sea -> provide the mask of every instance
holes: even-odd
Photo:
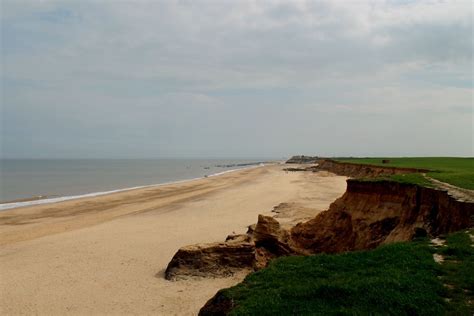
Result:
[[[49,203],[84,197],[100,195],[137,188],[160,185],[212,176],[245,168],[252,168],[264,164],[269,160],[262,159],[1,159],[0,164],[0,210],[9,209],[24,206]]]

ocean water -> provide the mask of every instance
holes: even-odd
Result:
[[[85,195],[99,195],[113,191],[180,181],[208,176],[239,169],[252,167],[261,164],[264,160],[252,159],[145,159],[40,159],[5,159],[0,161],[0,210],[32,204],[59,201]],[[35,201],[18,201],[25,199],[29,199],[41,196],[43,200]]]

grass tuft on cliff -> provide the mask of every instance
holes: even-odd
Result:
[[[231,311],[231,315],[368,315],[440,315],[448,310],[444,297],[448,294],[439,277],[443,273],[439,265],[434,262],[432,254],[433,250],[428,244],[427,240],[415,242],[399,243],[383,246],[374,250],[332,255],[323,254],[305,257],[284,257],[275,260],[265,269],[250,275],[239,285],[222,291],[222,295],[234,301],[235,308]]]
[[[338,158],[334,160],[342,162],[368,164],[390,167],[428,169],[432,171],[427,174],[430,177],[463,188],[474,190],[474,158],[440,157],[412,157],[408,158]],[[409,174],[405,175],[396,175],[389,178],[399,182],[413,183],[428,186],[428,181],[424,179],[422,175],[418,174]],[[389,163],[382,163],[382,160],[389,160]]]

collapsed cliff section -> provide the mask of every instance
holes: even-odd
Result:
[[[252,236],[253,230],[249,229],[248,234],[236,235],[229,235],[224,242],[191,245],[180,248],[169,263],[165,271],[165,279],[174,281],[191,277],[227,277],[243,270],[254,270],[256,263],[256,251]]]
[[[166,271],[166,278],[171,280],[186,276],[226,276],[245,269],[256,270],[265,267],[271,259],[282,256],[295,255],[308,255],[320,253],[334,253],[375,248],[381,244],[402,241],[408,241],[418,236],[436,236],[460,230],[472,226],[474,217],[474,203],[457,200],[444,191],[408,184],[389,181],[365,181],[350,178],[347,182],[347,190],[343,196],[331,204],[330,208],[308,221],[300,223],[291,228],[284,228],[274,217],[259,215],[258,222],[246,235],[230,236],[226,242],[184,247],[178,251],[171,261]]]
[[[332,159],[322,159],[318,161],[318,165],[307,169],[315,172],[324,170],[325,171],[329,171],[336,174],[350,177],[355,178],[373,178],[377,177],[411,173],[425,173],[431,171],[427,169],[411,168],[404,168],[380,166],[367,164],[351,163],[342,162],[336,161]]]
[[[280,223],[275,219],[269,216],[259,215],[258,223],[255,225],[250,225],[246,234],[236,235],[229,235],[224,242],[191,245],[180,248],[172,258],[165,271],[165,279],[173,281],[190,278],[201,277],[226,277],[246,270],[249,272],[260,269],[265,267],[271,259],[281,256],[295,254],[293,250],[289,248],[288,243],[289,230],[281,228]]]
[[[244,242],[235,243],[229,242],[215,243],[191,245],[180,248],[169,264],[165,272],[165,279],[174,281],[191,277],[226,277],[247,269],[253,269],[255,265],[256,250],[254,243]]]

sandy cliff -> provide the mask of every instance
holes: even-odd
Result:
[[[291,228],[283,228],[274,217],[260,215],[254,230],[233,240],[221,243],[184,247],[177,252],[168,266],[166,277],[173,280],[180,276],[218,276],[227,275],[239,269],[258,269],[266,266],[269,260],[279,256],[303,254],[331,253],[374,248],[384,243],[410,240],[417,236],[435,236],[459,230],[471,226],[474,215],[474,204],[457,200],[445,191],[388,181],[363,181],[350,178],[347,182],[347,191],[342,197],[333,202],[327,211],[321,213],[312,219],[298,224]]]
[[[474,204],[458,201],[444,191],[407,184],[388,181],[378,181],[372,182],[349,179],[346,193],[332,204],[328,210],[311,220],[297,225],[291,229],[291,242],[293,248],[304,250],[311,253],[328,252],[336,252],[374,248],[380,244],[390,242],[410,240],[417,235],[427,235],[434,236],[459,230],[469,226],[474,215]]]
[[[218,276],[227,275],[246,269],[250,271],[265,267],[271,259],[281,256],[294,255],[307,255],[321,253],[333,253],[374,248],[385,243],[411,240],[418,236],[436,236],[472,226],[474,217],[474,203],[470,201],[462,201],[444,191],[415,185],[385,180],[370,180],[348,179],[347,189],[343,196],[332,203],[328,209],[309,220],[301,222],[292,227],[280,223],[276,217],[259,215],[257,225],[251,228],[246,235],[234,236],[225,242],[185,247],[179,250],[169,264],[166,275],[166,279],[178,279],[183,276]],[[424,172],[428,170],[405,168],[401,169],[388,167],[341,163],[330,160],[323,160],[316,168],[311,166],[308,170],[319,172],[323,170],[351,177],[369,177],[414,172]],[[210,300],[202,310],[203,314],[215,308],[216,298]]]
[[[436,236],[472,226],[474,217],[474,203],[456,200],[445,191],[388,181],[376,181],[372,182],[349,179],[346,193],[332,204],[329,209],[310,220],[299,224],[288,230],[282,228],[274,218],[260,215],[253,236],[255,248],[255,258],[252,267],[257,269],[266,266],[271,259],[279,256],[305,254],[333,253],[374,248],[381,244],[399,241],[407,241],[419,236]],[[232,302],[219,292],[210,299],[200,311],[199,315],[225,315],[233,309]]]
[[[177,252],[168,266],[166,277],[174,280],[181,275],[192,276],[217,276],[226,275],[238,269],[257,269],[263,267],[274,257],[297,254],[331,253],[374,248],[383,243],[410,240],[417,236],[436,236],[465,228],[471,225],[474,214],[474,203],[459,200],[444,191],[423,187],[413,184],[406,184],[390,181],[366,181],[350,178],[347,182],[347,189],[344,195],[331,204],[328,210],[307,221],[299,223],[293,227],[282,227],[279,221],[273,217],[260,215],[256,227],[246,235],[239,238],[221,243],[184,247]],[[351,177],[374,177],[382,175],[428,171],[423,169],[388,167],[338,162],[330,159],[320,161],[318,167],[309,167],[313,171],[324,170]],[[231,262],[225,267],[222,262]]]

